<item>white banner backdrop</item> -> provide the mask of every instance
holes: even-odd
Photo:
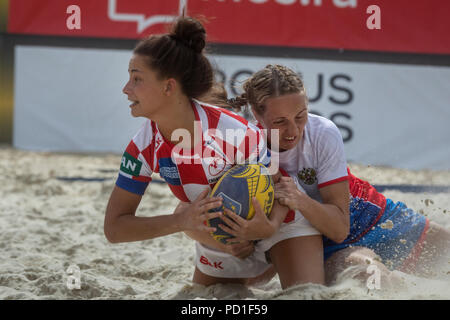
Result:
[[[30,150],[92,152],[122,152],[132,137],[139,129],[145,119],[133,118],[130,114],[129,102],[122,89],[128,80],[128,63],[132,53],[122,50],[83,49],[22,46],[16,46],[15,51],[15,81],[13,145],[17,147]]]
[[[217,71],[217,78],[224,81],[231,96],[239,92],[242,82],[252,73],[270,63],[284,64],[303,74],[310,102],[310,111],[332,119],[340,129],[344,140],[348,160],[359,163],[411,169],[450,169],[450,89],[450,68],[446,67],[402,65],[281,58],[213,55],[211,59]],[[127,69],[131,52],[122,50],[76,49],[22,46],[17,46],[15,54],[15,86],[14,147],[35,150],[88,152],[122,152],[143,121],[132,117],[128,107],[129,103],[122,91],[128,77]]]

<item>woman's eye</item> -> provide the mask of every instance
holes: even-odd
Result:
[[[142,79],[136,78],[133,79],[135,83],[141,80]]]

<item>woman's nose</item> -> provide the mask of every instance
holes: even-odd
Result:
[[[127,95],[130,93],[128,85],[129,85],[129,82],[127,82],[124,87],[123,86],[122,92]]]
[[[297,132],[297,127],[295,123],[291,122],[289,122],[287,128],[286,132],[288,136],[295,136]]]

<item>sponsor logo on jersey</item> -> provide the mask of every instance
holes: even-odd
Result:
[[[123,155],[121,162],[120,170],[125,173],[134,176],[139,176],[142,165],[141,161],[135,158],[126,152]]]
[[[209,265],[211,267],[218,269],[225,269],[222,266],[223,261],[215,262],[210,262],[205,256],[201,256],[200,258],[200,262],[205,265]]]
[[[313,185],[317,180],[317,174],[314,168],[303,168],[302,170],[297,173],[298,178],[306,184],[309,185]]]
[[[176,165],[172,160],[171,158],[160,158],[158,162],[159,162],[159,171],[160,175],[168,184],[180,186],[181,184],[180,174]]]

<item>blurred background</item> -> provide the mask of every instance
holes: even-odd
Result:
[[[130,116],[127,98],[121,91],[128,78],[128,64],[132,50],[139,39],[155,33],[166,32],[170,21],[184,9],[187,15],[204,18],[209,41],[208,56],[215,67],[217,80],[224,83],[231,97],[238,94],[243,80],[268,63],[285,64],[303,75],[310,100],[309,111],[330,118],[341,130],[349,162],[417,170],[450,170],[450,21],[447,16],[450,11],[450,2],[446,0],[420,1],[396,0],[136,0],[0,0],[0,141],[19,149],[35,151],[121,153],[144,120]]]

